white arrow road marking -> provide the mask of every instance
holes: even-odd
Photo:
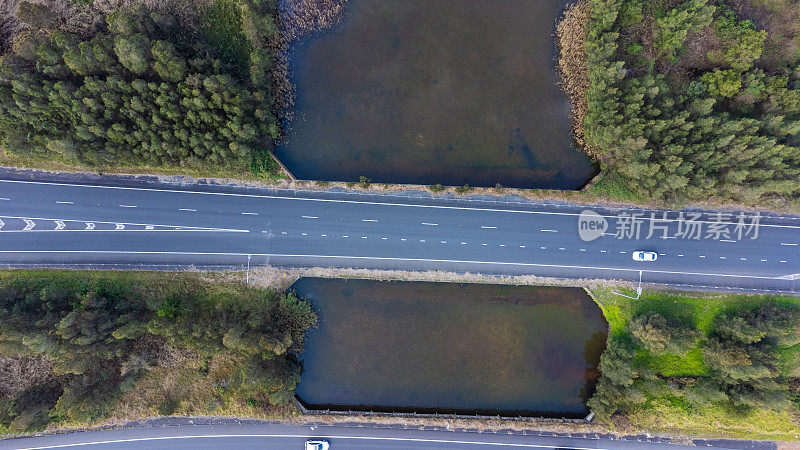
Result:
[[[5,224],[4,219],[24,220],[28,226],[23,230],[4,230],[7,232],[12,232],[29,231],[35,227],[35,220],[54,222],[58,225],[56,229],[45,229],[33,230],[42,232],[63,231],[72,231],[81,232],[89,230],[102,231],[109,231],[122,230],[129,232],[146,231],[141,229],[132,229],[127,227],[145,227],[147,231],[168,232],[219,232],[242,233],[249,233],[251,230],[241,229],[211,228],[206,227],[184,226],[159,224],[125,223],[95,220],[91,221],[72,219],[63,219],[51,217],[22,217],[18,216],[2,215],[0,218],[0,230]],[[66,229],[66,222],[75,223],[82,223],[86,224],[86,229]],[[95,229],[96,224],[111,225],[115,225],[116,229]]]

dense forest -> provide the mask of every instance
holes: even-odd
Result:
[[[278,410],[290,403],[301,368],[295,356],[301,350],[305,332],[317,322],[309,304],[290,295],[204,278],[198,274],[170,274],[139,272],[12,272],[0,273],[0,405],[0,433],[36,430],[52,425],[87,424],[111,418],[125,419],[177,413],[188,415],[249,415]]]
[[[273,65],[272,41],[277,34],[275,2],[264,0],[215,0],[207,6],[198,1],[192,6],[200,11],[186,13],[187,5],[157,8],[138,2],[98,17],[78,8],[93,1],[73,1],[73,10],[56,7],[62,2],[38,2],[23,0],[17,5],[16,26],[10,46],[0,58],[0,148],[6,154],[22,157],[25,161],[52,160],[87,166],[219,167],[239,171],[248,169],[257,174],[275,173],[279,168],[268,152],[270,142],[280,135],[270,77]],[[89,26],[80,27],[68,14],[82,11]]]
[[[612,294],[603,306],[611,327],[607,348],[601,359],[600,369],[602,373],[596,391],[588,403],[592,411],[602,420],[625,424],[630,421],[640,427],[649,420],[662,421],[668,429],[671,415],[677,415],[681,428],[693,422],[721,424],[726,419],[733,423],[753,420],[751,413],[769,411],[779,414],[797,410],[800,402],[800,304],[794,299],[746,297],[688,297],[667,293],[632,302],[622,299],[623,305]]]
[[[800,194],[800,4],[795,0],[589,0],[590,15],[586,45],[589,85],[586,94],[587,107],[583,124],[586,143],[601,163],[605,172],[603,184],[638,199],[687,200],[722,199],[755,203],[771,198],[796,199]]]

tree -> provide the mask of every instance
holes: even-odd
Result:
[[[114,51],[117,56],[120,63],[124,67],[129,71],[137,75],[144,75],[150,66],[149,62],[150,54],[150,46],[149,39],[140,33],[129,37],[116,36],[114,39]]]
[[[728,396],[723,389],[724,387],[715,380],[703,377],[696,380],[688,387],[684,391],[684,396],[689,403],[695,406],[706,406],[715,403],[720,403],[728,400]]]
[[[164,80],[175,82],[181,81],[185,76],[187,68],[186,62],[176,51],[173,45],[168,42],[159,40],[154,42],[151,48],[151,53],[154,61],[153,68],[156,73]]]
[[[767,34],[765,30],[756,30],[751,20],[738,21],[733,10],[723,4],[719,9],[723,12],[714,22],[714,27],[717,35],[720,39],[722,50],[710,53],[709,58],[713,60],[723,61],[729,65],[732,69],[743,72],[749,69],[755,61],[761,57]]]
[[[654,45],[660,56],[665,56],[674,59],[678,51],[683,48],[687,36],[690,31],[696,31],[703,27],[708,26],[711,22],[716,8],[708,4],[708,0],[688,0],[678,7],[665,12],[662,16],[656,19],[656,32],[657,36]]]
[[[659,314],[651,313],[638,316],[630,322],[630,332],[643,347],[655,355],[661,355],[667,353],[685,355],[697,342],[701,336],[698,330],[684,325],[673,319],[668,320]]]

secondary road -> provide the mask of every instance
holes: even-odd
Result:
[[[544,449],[568,448],[578,450],[611,449],[629,450],[658,449],[683,449],[687,447],[650,440],[622,440],[603,438],[596,439],[499,433],[485,433],[454,431],[433,431],[413,429],[394,429],[292,426],[284,425],[214,425],[194,427],[189,426],[138,428],[53,435],[0,441],[0,449],[45,449],[68,448],[107,449],[150,449],[159,448],[184,449],[226,448],[249,449],[302,449],[306,439],[316,438],[328,440],[332,450],[343,449],[372,449],[376,448],[407,449]]]
[[[603,235],[589,242],[580,238],[578,228],[583,206],[493,202],[476,200],[410,198],[396,195],[359,195],[348,193],[281,191],[197,185],[179,186],[115,180],[122,185],[88,185],[72,181],[13,179],[0,179],[0,264],[13,266],[90,264],[141,267],[185,266],[242,267],[249,265],[348,267],[382,269],[467,271],[494,274],[638,280],[640,271],[644,282],[707,288],[727,288],[748,291],[800,292],[800,222],[799,218],[732,214],[592,209],[597,214],[588,218],[609,224]],[[631,260],[631,253],[642,248],[660,254],[656,262],[642,263]]]

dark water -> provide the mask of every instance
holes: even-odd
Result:
[[[319,36],[304,39],[292,47],[289,59],[296,91],[295,120],[287,125],[287,140],[276,152],[298,178],[353,181],[365,176],[377,182],[485,186],[568,189],[580,188],[595,172],[589,157],[572,147],[568,99],[556,85],[553,37],[555,22],[567,0],[351,0],[346,17],[338,26]]]
[[[559,417],[582,417],[588,412],[585,403],[598,375],[596,368],[605,345],[607,325],[600,310],[582,289],[465,284],[302,278],[292,286],[300,297],[310,300],[320,316],[319,328],[309,333],[302,359],[305,367],[296,393],[308,407],[324,409],[548,416]]]

